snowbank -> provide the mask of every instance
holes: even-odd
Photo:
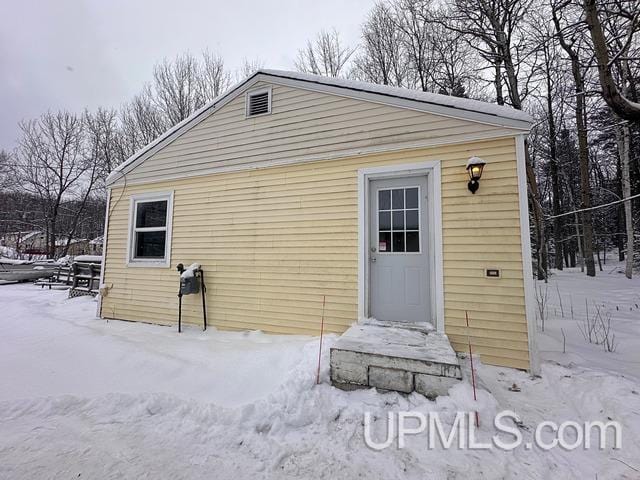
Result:
[[[102,256],[98,255],[78,255],[73,258],[73,261],[80,262],[97,263],[101,263],[102,261]]]
[[[621,342],[617,352],[606,357],[606,368],[599,367],[601,346],[586,345],[579,355],[572,346],[565,355],[547,346],[555,338],[555,319],[548,319],[542,343],[544,358],[554,357],[542,363],[542,377],[532,378],[524,372],[482,365],[478,366],[479,402],[474,402],[470,385],[465,381],[452,389],[449,396],[430,401],[417,394],[378,393],[373,390],[343,392],[328,385],[328,351],[336,336],[325,336],[320,385],[315,385],[318,340],[312,337],[267,335],[259,332],[202,332],[195,327],[180,335],[171,327],[94,319],[95,301],[87,297],[67,300],[63,292],[35,289],[30,285],[0,286],[3,319],[0,323],[0,365],[0,478],[9,478],[315,478],[408,478],[487,479],[522,478],[605,479],[636,478],[640,451],[640,388],[637,378],[613,372],[620,365],[634,365],[638,358],[635,340]],[[517,449],[511,452],[492,450],[427,449],[423,436],[409,437],[406,448],[373,451],[363,441],[363,411],[372,413],[374,438],[381,439],[385,433],[387,412],[438,412],[445,426],[452,425],[456,411],[480,411],[480,442],[494,433],[491,423],[495,412],[511,408],[522,418],[520,433],[531,442],[535,425],[544,420],[561,421],[616,420],[624,426],[622,450]],[[557,276],[561,292],[574,298],[574,317],[579,320],[578,295],[589,295],[591,300],[615,302],[623,310],[631,307],[639,285],[637,280],[626,284],[603,277],[584,281],[575,271]],[[628,335],[637,338],[640,317],[630,310],[614,318]],[[521,392],[508,390],[515,382]]]
[[[25,260],[9,259],[11,258],[0,257],[0,263],[2,264],[15,265],[20,265],[32,263],[32,262]]]

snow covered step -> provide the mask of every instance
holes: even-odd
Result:
[[[383,326],[375,324],[359,324],[351,327],[336,341],[330,353],[331,380],[333,385],[346,390],[371,387],[408,393],[416,391],[429,397],[434,397],[447,394],[448,390],[462,379],[459,362],[445,334],[429,333],[424,329],[406,328],[402,326]]]

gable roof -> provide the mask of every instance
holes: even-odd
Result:
[[[257,72],[277,78],[281,78],[336,87],[354,92],[361,92],[372,93],[388,97],[391,103],[401,107],[406,106],[400,100],[412,100],[434,107],[446,107],[469,113],[473,112],[505,119],[512,119],[530,123],[534,120],[530,115],[520,110],[476,100],[426,92],[419,90],[383,85],[360,81],[295,72],[265,69]],[[463,114],[458,118],[464,118]]]
[[[137,152],[113,170],[106,179],[107,186],[112,184],[156,152],[186,131],[212,115],[220,108],[259,82],[267,82],[326,93],[449,117],[519,130],[529,131],[533,118],[525,112],[508,107],[475,100],[364,82],[289,71],[262,69],[256,72],[204,106],[168,130],[152,142]]]

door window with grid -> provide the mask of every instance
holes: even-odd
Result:
[[[378,190],[378,252],[383,253],[415,253],[420,252],[420,216],[419,187],[407,187],[405,188],[394,188]]]

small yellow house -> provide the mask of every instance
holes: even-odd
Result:
[[[410,90],[283,71],[260,70],[182,122],[119,166],[108,178],[109,191],[104,242],[101,317],[169,324],[177,322],[179,276],[175,265],[200,263],[206,275],[208,322],[221,329],[259,329],[267,332],[317,335],[325,296],[325,331],[341,333],[359,319],[372,317],[389,322],[428,322],[448,336],[455,350],[466,351],[468,332],[474,349],[485,363],[535,370],[532,281],[523,141],[531,126],[531,117],[520,111],[481,102]],[[183,321],[201,323],[200,296],[183,297]],[[476,193],[470,192],[467,165],[471,158],[486,162]],[[466,329],[465,310],[470,314],[470,330]]]

